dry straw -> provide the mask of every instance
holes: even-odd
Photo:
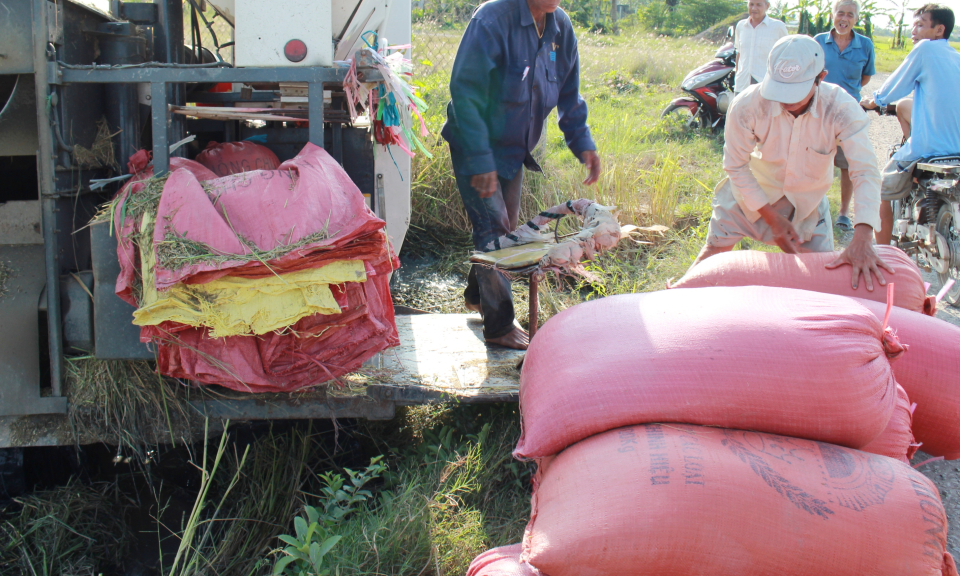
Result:
[[[78,165],[87,168],[109,167],[119,171],[120,167],[116,160],[112,138],[121,132],[111,133],[109,126],[105,118],[101,118],[97,124],[98,130],[91,148],[86,148],[78,144],[74,146],[73,155]]]

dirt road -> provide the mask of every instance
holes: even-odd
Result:
[[[937,484],[947,512],[950,531],[948,539],[950,552],[956,557],[960,557],[960,460],[956,461],[939,461],[925,464],[918,469]],[[891,147],[901,139],[902,135],[898,122],[895,117],[889,116],[878,117],[875,113],[869,113],[872,120],[870,128],[870,137],[877,154],[878,164],[881,168],[886,164]],[[937,313],[937,317],[960,327],[960,309],[942,304]],[[889,74],[880,74],[873,77],[863,91],[864,95],[872,93],[880,87]],[[925,280],[931,284],[929,292],[936,295],[941,286],[936,273],[924,273]],[[913,461],[915,465],[931,457],[920,451]]]

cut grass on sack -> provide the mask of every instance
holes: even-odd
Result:
[[[203,243],[169,232],[165,235],[163,240],[155,246],[158,265],[164,269],[175,271],[194,264],[223,264],[231,262],[256,260],[266,265],[266,262],[280,258],[295,250],[331,238],[328,221],[322,229],[293,243],[279,245],[270,250],[261,250],[251,241],[245,238],[234,230],[235,237],[250,250],[248,254],[233,254],[220,252]],[[155,227],[155,217],[160,201],[163,189],[169,174],[147,179],[139,192],[123,197],[118,197],[106,205],[94,216],[94,222],[113,221],[119,209],[121,227],[127,222],[142,223],[144,215],[149,214],[150,225],[142,228],[139,233],[130,238],[140,245],[149,245],[153,242]]]
[[[325,228],[315,233],[307,236],[294,243],[278,246],[268,251],[260,250],[254,243],[235,233],[236,237],[251,251],[247,254],[235,254],[223,253],[216,251],[207,245],[169,232],[165,235],[164,240],[156,245],[157,261],[161,267],[168,270],[175,271],[194,264],[214,264],[218,265],[232,262],[257,260],[265,265],[269,261],[279,259],[293,251],[308,245],[323,241],[331,237]]]

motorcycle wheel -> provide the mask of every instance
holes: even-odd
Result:
[[[960,300],[960,223],[955,222],[952,207],[947,204],[942,206],[937,218],[936,231],[946,239],[950,249],[949,260],[950,264],[945,273],[937,273],[942,284],[946,283],[949,279],[953,279],[955,283],[943,299],[950,304],[956,306]]]
[[[682,124],[687,128],[695,130],[701,128],[702,121],[699,114],[692,114],[687,106],[668,106],[661,114],[660,118],[671,123]]]

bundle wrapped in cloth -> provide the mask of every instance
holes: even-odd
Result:
[[[319,147],[308,143],[298,156],[281,164],[277,170],[260,170],[219,177],[194,161],[173,158],[169,177],[152,178],[149,169],[131,166],[137,177],[112,201],[110,209],[117,236],[121,271],[115,290],[120,297],[138,307],[133,322],[141,327],[141,340],[158,344],[158,368],[163,374],[250,392],[290,391],[328,381],[354,370],[375,353],[399,343],[388,285],[389,274],[399,265],[384,231],[385,224],[369,210],[360,192],[340,165]]]
[[[482,264],[493,265],[509,270],[536,264],[543,269],[568,274],[577,274],[590,279],[595,279],[583,266],[583,260],[593,260],[597,254],[615,248],[620,241],[638,230],[637,226],[619,224],[615,207],[602,205],[587,199],[566,201],[541,212],[515,230],[493,240],[483,247],[483,251],[471,257],[471,261]],[[560,238],[550,233],[548,226],[551,221],[558,220],[569,214],[582,218],[583,224],[579,232]]]

